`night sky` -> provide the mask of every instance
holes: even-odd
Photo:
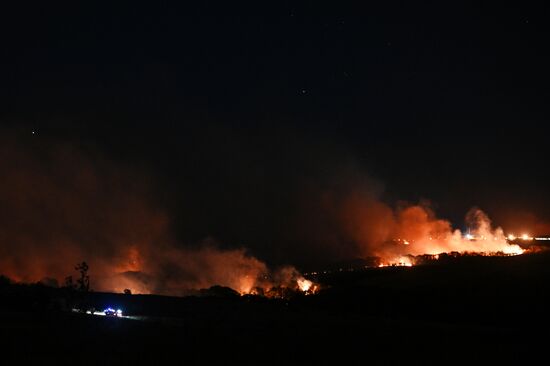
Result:
[[[176,239],[188,246],[210,237],[227,247],[246,246],[263,261],[305,263],[313,245],[303,247],[296,242],[316,242],[315,228],[321,226],[330,233],[331,220],[320,214],[317,205],[329,191],[332,198],[361,190],[390,205],[428,202],[437,214],[463,229],[465,213],[474,205],[486,211],[496,224],[527,229],[530,224],[550,222],[550,197],[547,192],[549,151],[547,130],[550,65],[548,13],[543,9],[517,2],[516,7],[467,5],[462,2],[362,2],[361,6],[313,1],[242,4],[202,1],[197,4],[163,5],[72,3],[59,6],[44,2],[1,9],[0,132],[25,152],[70,145],[95,162],[101,161],[130,170],[147,189],[146,199],[167,213]]]

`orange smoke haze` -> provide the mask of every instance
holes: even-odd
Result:
[[[508,244],[502,228],[493,228],[489,219],[481,210],[474,208],[466,215],[466,221],[470,230],[468,238],[457,229],[453,229],[450,222],[436,217],[432,210],[427,205],[409,205],[393,210],[386,204],[367,198],[362,199],[356,196],[345,201],[342,207],[342,218],[353,238],[360,248],[363,256],[375,256],[380,257],[383,263],[410,263],[402,256],[413,255],[449,253],[454,251],[463,253],[470,252],[489,254],[495,253],[512,254],[519,254],[523,251],[518,246]]]
[[[506,234],[512,234],[519,236],[525,233],[529,233],[532,235],[538,235],[542,236],[546,235],[550,235],[550,223],[541,219],[541,218],[532,213],[520,210],[508,211],[504,210],[498,213],[499,219],[506,231]]]
[[[91,285],[94,290],[122,291],[126,288],[138,293],[182,294],[185,290],[221,285],[243,292],[248,292],[267,271],[265,264],[247,255],[243,249],[217,250],[212,244],[198,249],[177,248],[170,234],[168,217],[148,199],[150,192],[139,176],[121,164],[114,164],[101,156],[68,146],[50,145],[47,140],[23,148],[15,143],[15,135],[0,144],[0,169],[4,173],[0,185],[0,197],[2,209],[0,213],[0,272],[16,281],[35,282],[47,278],[49,283],[56,281],[61,284],[68,275],[77,275],[73,268],[77,262],[87,261],[90,267]]]
[[[21,142],[22,136],[6,134],[0,140],[0,169],[4,173],[0,185],[0,273],[17,281],[34,282],[45,278],[54,279],[61,284],[68,275],[77,276],[73,265],[84,260],[90,265],[91,286],[95,291],[106,290],[120,292],[127,288],[136,293],[183,294],[192,289],[206,288],[215,285],[227,286],[247,294],[257,287],[265,289],[275,285],[309,289],[312,285],[291,266],[274,272],[269,270],[265,263],[239,248],[222,250],[210,241],[193,248],[181,246],[174,238],[167,212],[155,204],[147,175],[94,153],[89,147],[76,148],[43,139]],[[394,209],[377,198],[379,189],[374,182],[351,170],[326,179],[323,185],[316,185],[317,181],[308,182],[290,207],[294,210],[288,213],[288,223],[274,222],[275,231],[263,234],[267,236],[283,232],[278,238],[289,239],[285,244],[283,239],[273,251],[300,253],[306,258],[339,260],[378,256],[386,263],[406,262],[402,256],[448,252],[518,253],[520,248],[508,245],[501,229],[493,229],[488,218],[480,210],[472,210],[466,217],[475,240],[464,238],[448,221],[437,218],[427,205],[407,205]]]
[[[268,270],[265,264],[253,257],[248,256],[243,249],[223,251],[210,246],[204,246],[198,249],[184,249],[171,246],[143,246],[138,256],[138,266],[131,263],[121,263],[122,266],[114,268],[112,277],[103,279],[105,288],[117,292],[121,292],[126,288],[131,288],[134,292],[145,293],[158,293],[179,295],[184,294],[191,289],[207,288],[214,285],[227,286],[241,293],[248,293],[261,282],[263,277],[267,276]],[[129,248],[128,258],[135,257],[136,248]]]

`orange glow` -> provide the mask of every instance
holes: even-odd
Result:
[[[241,294],[249,294],[251,291],[255,283],[255,279],[248,275],[242,276],[239,282],[238,287],[236,290]]]
[[[403,257],[399,257],[388,260],[381,263],[377,266],[380,268],[392,266],[393,267],[411,267],[414,265],[413,260],[409,257],[401,256]]]
[[[513,255],[519,255],[524,253],[524,250],[520,247],[516,245],[511,245],[511,246],[504,248],[503,251],[504,254]]]
[[[526,241],[530,240],[534,240],[533,239],[529,234],[524,233],[523,235],[522,233],[521,239]]]
[[[317,292],[318,286],[300,275],[295,269],[271,272],[261,260],[251,256],[244,249],[222,250],[208,241],[191,246],[176,242],[169,215],[152,199],[154,195],[140,174],[124,169],[99,156],[91,156],[73,146],[60,146],[54,150],[47,148],[29,150],[0,135],[0,152],[6,159],[0,159],[0,168],[4,173],[0,183],[4,215],[1,228],[0,273],[22,282],[48,281],[62,286],[67,275],[75,277],[74,264],[85,260],[90,266],[91,287],[95,291],[123,291],[128,288],[134,293],[152,293],[170,295],[185,295],[190,291],[218,285],[232,288],[241,293],[258,293],[275,287],[308,293]],[[369,193],[352,188],[322,196],[322,215],[328,219],[326,229],[312,224],[315,236],[323,239],[322,244],[299,250],[314,259],[332,259],[326,253],[340,253],[343,258],[380,257],[380,266],[413,266],[417,255],[430,255],[437,259],[440,253],[482,253],[486,255],[517,255],[523,253],[523,249],[506,241],[518,239],[512,234],[505,236],[502,229],[492,227],[489,218],[480,210],[472,210],[467,216],[468,236],[454,229],[449,221],[438,218],[426,205],[400,205],[396,210]],[[546,231],[534,224],[521,226],[540,234]],[[525,240],[535,240],[527,233],[519,237]],[[305,239],[312,239],[304,227]],[[291,240],[301,242],[299,234]],[[521,229],[514,227],[513,231],[519,234]],[[303,240],[305,244],[319,240]],[[319,248],[331,249],[324,253]]]
[[[302,292],[308,292],[312,286],[313,284],[313,282],[306,279],[302,277],[297,280],[297,284],[299,288]]]
[[[319,290],[319,285],[310,280],[305,278],[293,267],[287,266],[279,269],[261,277],[246,275],[239,279],[240,287],[236,290],[242,295],[251,295],[264,296],[270,298],[284,298],[294,293],[299,292],[307,295],[316,294]]]
[[[508,242],[509,237],[505,236],[501,228],[492,228],[489,218],[479,210],[473,210],[467,215],[468,231],[465,235],[458,230],[454,230],[448,221],[437,219],[429,209],[421,206],[410,206],[396,212],[395,219],[386,224],[389,233],[401,239],[387,240],[374,246],[370,243],[369,250],[373,247],[377,255],[381,260],[381,266],[410,266],[415,264],[410,258],[417,256],[428,255],[434,256],[443,253],[476,253],[482,255],[519,255],[525,251],[517,245]],[[527,240],[533,240],[530,236],[526,235]],[[408,245],[394,245],[408,243]]]

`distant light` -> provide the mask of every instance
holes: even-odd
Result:
[[[522,240],[531,240],[531,239],[528,234],[522,234]]]
[[[516,239],[515,235],[511,234],[508,235],[508,240],[512,241]]]
[[[465,238],[469,240],[473,240],[474,238],[474,236],[473,235],[468,233],[468,234],[465,235]]]

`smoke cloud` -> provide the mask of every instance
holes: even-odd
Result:
[[[382,200],[382,185],[367,175],[357,162],[339,149],[297,140],[275,154],[269,145],[261,146],[236,136],[239,151],[208,135],[207,142],[193,145],[200,168],[187,170],[178,192],[170,192],[179,206],[176,211],[159,205],[157,182],[146,172],[97,153],[97,149],[14,133],[4,133],[0,143],[0,168],[4,175],[0,183],[0,272],[18,281],[62,281],[68,275],[76,275],[73,268],[77,262],[88,261],[93,289],[122,292],[126,287],[137,293],[183,294],[190,290],[222,284],[245,294],[256,287],[284,285],[303,279],[292,266],[273,271],[269,267],[291,264],[321,266],[330,262],[377,256],[387,263],[400,261],[403,256],[458,251],[516,253],[518,248],[508,245],[501,229],[493,229],[487,216],[477,209],[470,212],[467,217],[472,237],[467,239],[446,220],[438,219],[428,205],[398,204],[396,208]],[[174,216],[178,219],[178,231],[202,228],[200,240],[189,240],[174,232]]]
[[[176,247],[170,228],[170,220],[164,211],[155,204],[143,175],[120,163],[114,163],[102,156],[89,150],[46,140],[21,142],[21,135],[5,133],[0,145],[0,170],[4,173],[0,185],[0,272],[18,281],[31,282],[42,280],[49,283],[54,279],[61,283],[68,275],[76,275],[73,268],[77,262],[88,261],[93,290],[123,291],[126,287],[137,293],[183,294],[186,290],[221,285],[245,292],[254,286],[256,281],[268,271],[265,264],[249,255],[242,249],[217,250],[211,242],[194,249]]]
[[[472,252],[489,254],[493,253],[514,254],[522,253],[518,246],[508,244],[502,229],[493,227],[487,215],[479,209],[473,208],[467,213],[465,221],[469,229],[469,233],[462,233],[459,229],[454,229],[449,221],[438,218],[428,204],[410,204],[400,203],[396,209],[373,196],[356,191],[352,191],[345,196],[331,201],[325,209],[335,215],[335,220],[339,222],[338,226],[343,241],[353,243],[353,247],[357,250],[357,256],[362,258],[371,257],[379,257],[383,263],[401,263],[411,261],[404,256],[413,256],[427,254],[436,254],[454,252]]]
[[[402,257],[410,255],[414,256],[427,254],[432,255],[452,252],[493,254],[497,253],[510,254],[519,254],[523,251],[517,245],[509,245],[501,228],[493,228],[487,215],[477,208],[471,209],[466,216],[466,222],[469,228],[468,233],[463,233],[459,230],[453,228],[450,222],[442,219],[438,219],[430,208],[422,205],[411,205],[397,210],[388,216],[388,209],[384,210],[386,221],[383,225],[388,229],[385,236],[380,238],[376,241],[369,241],[371,246],[367,246],[367,252],[376,255],[386,262],[393,263],[408,262]]]

